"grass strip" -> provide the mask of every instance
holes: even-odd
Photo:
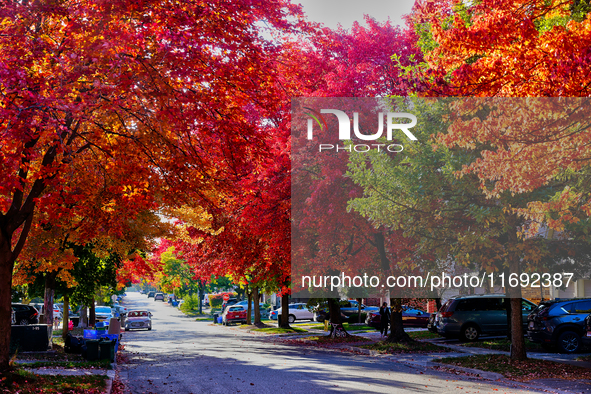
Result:
[[[523,361],[519,361],[511,360],[509,356],[503,355],[492,355],[478,355],[454,358],[456,357],[443,358],[436,361],[446,364],[481,370],[491,372],[499,373],[509,379],[523,382],[535,379],[564,379],[568,380],[573,379],[591,379],[591,370],[580,367],[547,360],[535,359],[527,359]]]
[[[295,327],[286,328],[272,327],[268,327],[264,328],[256,328],[252,329],[252,331],[265,333],[268,334],[294,334],[305,333],[308,331],[306,330],[301,328]],[[246,328],[250,327],[252,326],[246,326],[248,327]]]
[[[417,341],[407,342],[390,342],[382,341],[374,344],[361,346],[360,347],[376,351],[385,354],[390,354],[425,353],[439,353],[450,352],[450,349],[442,347],[429,343]]]
[[[315,342],[321,344],[349,343],[366,342],[370,342],[371,340],[367,338],[355,335],[351,335],[347,337],[337,338],[333,338],[327,335],[325,336],[312,336],[300,339],[303,341],[309,342]]]
[[[18,364],[24,368],[32,368],[30,369],[48,367],[65,368],[88,369],[112,369],[111,361],[104,359],[106,360],[90,361],[39,361],[28,363],[22,364]]]
[[[11,371],[0,374],[0,392],[5,393],[46,393],[97,394],[105,392],[107,376],[101,375],[77,375],[73,376],[55,375],[39,375],[19,369]]]
[[[345,330],[350,331],[358,331],[363,330],[372,331],[376,331],[376,329],[370,326],[363,324],[365,325],[353,325],[349,323],[343,323],[343,326]],[[319,325],[314,325],[308,328],[313,329],[320,330],[324,330],[325,326],[323,324]],[[329,331],[330,329],[330,324],[329,326]]]
[[[441,336],[436,333],[433,333],[429,331],[411,331],[406,333],[412,338],[416,340],[425,339],[434,339],[441,338]]]
[[[496,339],[486,339],[474,342],[465,343],[461,344],[466,347],[476,347],[488,349],[492,350],[509,351],[511,346],[511,341],[505,338],[498,338]],[[540,344],[529,341],[526,337],[525,342],[525,346],[527,351],[534,350],[541,350],[542,348]]]

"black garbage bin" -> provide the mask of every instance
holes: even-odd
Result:
[[[101,340],[99,343],[99,349],[100,349],[99,353],[100,359],[108,359],[111,361],[109,362],[114,362],[115,358],[115,347],[116,341],[114,340]]]
[[[85,341],[86,349],[86,354],[85,358],[89,361],[94,361],[99,359],[99,340],[87,340]]]
[[[216,324],[218,319],[219,315],[218,313],[214,313],[213,316],[213,323]]]

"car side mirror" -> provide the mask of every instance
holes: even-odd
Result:
[[[148,315],[150,316],[148,317],[152,317],[152,313],[150,311]]]

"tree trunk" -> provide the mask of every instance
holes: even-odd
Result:
[[[0,372],[9,369],[9,354],[11,330],[11,297],[12,275],[14,261],[11,256],[10,244],[6,240],[4,235],[0,234]]]
[[[363,322],[361,312],[362,302],[362,298],[357,298],[358,306],[358,323],[362,323]]]
[[[527,359],[527,355],[526,351],[522,320],[522,300],[521,287],[517,286],[518,287],[508,287],[508,293],[510,297],[511,311],[511,324],[510,328],[511,334],[511,359],[514,360],[522,361]]]
[[[328,298],[329,313],[330,325],[330,332],[329,336],[332,338],[335,338],[343,336],[350,336],[343,326],[342,324],[340,306],[339,300],[335,298]]]
[[[510,328],[511,332],[511,359],[514,360],[522,361],[527,359],[522,321],[522,293],[520,283],[516,287],[506,286],[506,294],[510,297],[511,311],[511,324]],[[511,225],[508,232],[508,250],[509,248],[508,266],[510,274],[520,274],[520,259],[515,250],[519,241],[517,233],[517,216],[513,214],[509,221]]]
[[[199,314],[201,315],[203,312],[203,305],[204,293],[205,287],[203,283],[199,279]]]
[[[289,305],[289,295],[287,294],[283,294],[281,298],[281,307],[282,313],[280,318],[278,321],[278,326],[281,328],[290,328],[289,321],[288,323]]]
[[[95,302],[94,295],[91,299],[91,302],[89,308],[89,326],[94,327],[96,323],[95,308]]]
[[[55,280],[57,275],[57,271],[54,271],[46,273],[45,278],[45,290],[44,299],[45,319],[45,323],[48,327],[48,331],[50,332],[50,338],[52,337],[54,316],[53,315]]]
[[[390,333],[386,341],[389,342],[413,342],[412,338],[404,331],[402,316],[402,300],[399,298],[391,298],[390,301],[391,308],[390,327]]]
[[[80,310],[79,328],[80,327],[88,327],[89,322],[88,317],[88,309],[86,305],[83,305]]]
[[[254,295],[252,296],[254,303],[254,324],[257,325],[262,325],[261,318],[259,300],[259,288],[255,286],[252,293]]]
[[[251,318],[252,310],[252,291],[247,291],[247,298],[248,302],[247,307],[247,324],[250,325],[252,324],[252,316]]]
[[[63,325],[62,336],[64,340],[64,342],[66,338],[69,331],[69,296],[65,295],[64,297],[63,310]]]

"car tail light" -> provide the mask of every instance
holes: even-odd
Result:
[[[543,321],[549,320],[549,309],[551,308],[544,308],[538,315],[539,319]]]
[[[441,317],[448,318],[452,316],[454,312],[441,312]]]

